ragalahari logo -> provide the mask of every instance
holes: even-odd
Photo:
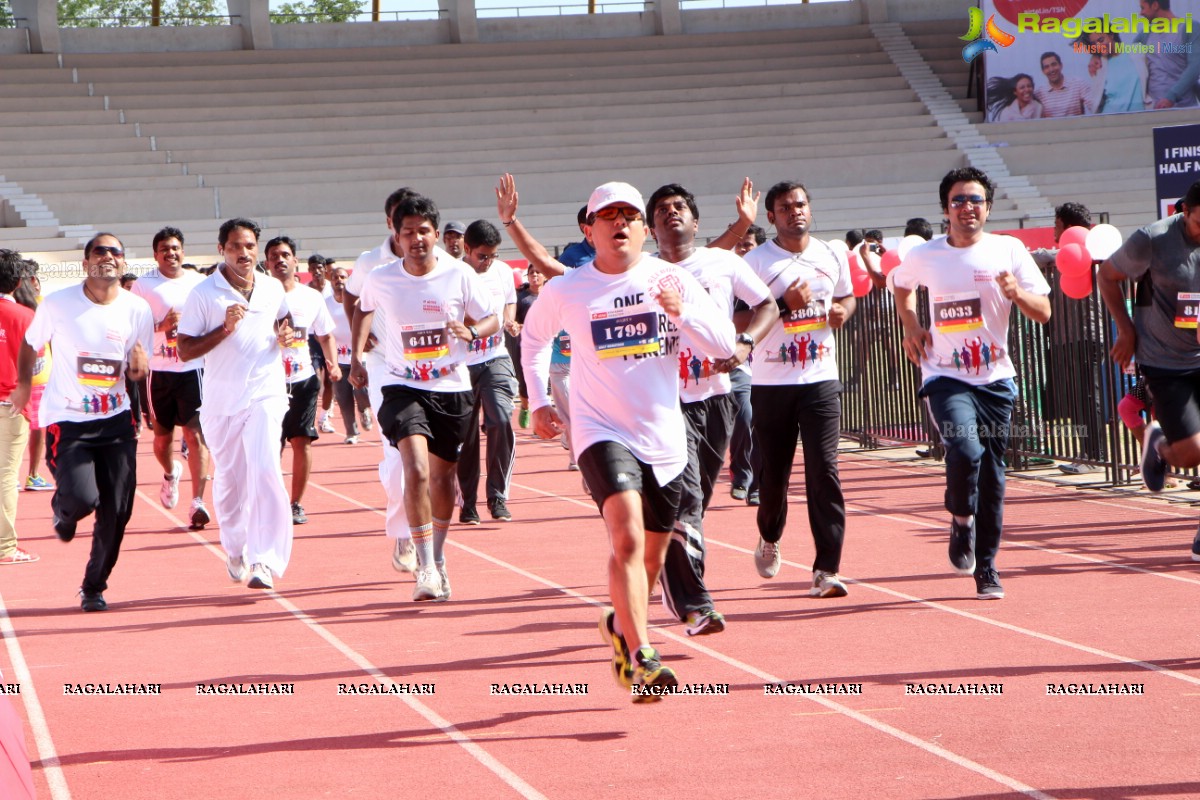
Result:
[[[994,15],[989,17],[985,27],[983,21],[983,11],[977,7],[972,7],[968,9],[969,15],[969,31],[959,39],[970,42],[963,48],[963,58],[966,63],[970,63],[983,52],[987,50],[998,52],[997,45],[1001,47],[1008,47],[1015,41],[1015,37],[1002,29],[996,24]]]

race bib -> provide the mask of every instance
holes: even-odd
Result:
[[[598,357],[603,359],[660,352],[658,314],[653,311],[636,311],[632,313],[627,309],[591,313],[591,329],[594,348]]]
[[[120,359],[114,359],[87,353],[80,353],[77,358],[77,380],[81,385],[98,390],[108,390],[115,386],[121,375],[125,363]]]
[[[1195,330],[1197,326],[1198,310],[1200,310],[1200,293],[1193,293],[1179,292],[1177,298],[1174,326],[1178,328]]]
[[[782,319],[785,333],[790,334],[797,334],[826,328],[828,324],[828,295],[814,296],[806,307],[792,311]]]
[[[293,337],[289,347],[294,348],[299,348],[307,346],[307,329],[303,327],[293,327]]]
[[[449,355],[449,333],[446,323],[442,322],[414,324],[401,326],[402,345],[404,358],[412,361],[437,359]]]
[[[931,297],[931,313],[934,330],[944,334],[951,334],[978,329],[983,326],[980,296],[975,292]]]
[[[570,335],[564,331],[559,333],[557,338],[559,351],[563,357],[571,357],[571,342]]]

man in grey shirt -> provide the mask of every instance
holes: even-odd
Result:
[[[1119,332],[1111,353],[1114,361],[1125,367],[1135,355],[1152,395],[1157,419],[1146,428],[1141,469],[1147,489],[1156,493],[1163,488],[1168,466],[1187,468],[1200,465],[1200,343],[1197,339],[1197,310],[1200,306],[1200,180],[1192,184],[1183,200],[1183,212],[1138,229],[1100,268],[1099,290]],[[1148,297],[1148,305],[1139,305],[1135,320],[1131,320],[1122,293],[1122,284],[1127,278],[1143,282],[1139,294]],[[1200,530],[1192,543],[1193,559],[1200,561]]]

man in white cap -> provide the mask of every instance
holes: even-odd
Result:
[[[676,517],[687,450],[675,365],[682,331],[717,357],[730,358],[736,350],[734,325],[713,304],[698,281],[686,270],[641,252],[647,233],[644,202],[639,192],[627,183],[613,182],[598,187],[588,200],[587,235],[596,249],[596,260],[547,283],[537,304],[530,309],[523,328],[522,357],[528,374],[534,432],[546,439],[560,435],[562,425],[546,394],[551,340],[563,329],[571,336],[573,353],[571,428],[578,464],[608,529],[612,549],[609,562],[610,594],[615,609],[606,610],[600,622],[601,633],[614,649],[614,676],[622,686],[633,687],[634,702],[656,700],[677,685],[677,679],[650,644],[647,627],[649,589],[658,579]],[[515,197],[511,175],[505,175],[497,198]],[[502,211],[501,222],[511,230],[520,223]]]

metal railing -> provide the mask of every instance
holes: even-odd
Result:
[[[237,24],[240,17],[236,15],[189,15],[163,14],[158,17],[157,26],[152,15],[129,14],[109,17],[90,16],[64,17],[59,20],[59,26],[65,28],[137,28],[146,27],[225,26]]]
[[[1050,270],[1052,317],[1047,326],[1033,323],[1013,308],[1008,345],[1017,374],[1018,395],[1011,424],[1009,455],[1011,468],[1020,470],[1045,464],[1045,458],[1095,467],[1094,485],[1125,486],[1139,480],[1140,443],[1121,422],[1116,408],[1121,399],[1132,391],[1136,376],[1124,372],[1108,357],[1116,332],[1097,290],[1077,301],[1059,291],[1057,270]],[[843,383],[843,435],[865,449],[904,446],[932,445],[935,458],[941,456],[939,439],[916,392],[920,384],[919,370],[903,356],[900,346],[902,335],[891,294],[875,290],[857,301],[857,312],[836,336],[839,368]],[[928,307],[923,288],[918,295],[918,313],[923,325],[928,326]],[[1196,469],[1172,473],[1183,481],[1197,477]]]

